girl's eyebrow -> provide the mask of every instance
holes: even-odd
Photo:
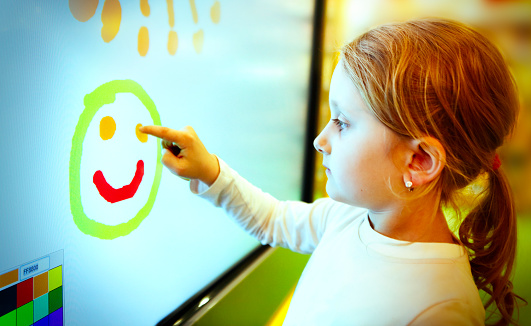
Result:
[[[354,112],[346,112],[345,110],[341,109],[337,102],[335,100],[331,100],[330,103],[330,107],[333,111],[338,113],[338,116],[342,116],[348,120],[352,120],[351,115],[356,113]]]
[[[339,113],[340,114],[346,115],[344,113],[344,109],[343,111],[335,100],[331,100],[330,103],[330,108]]]

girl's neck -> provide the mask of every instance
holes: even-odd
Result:
[[[369,211],[369,221],[373,229],[379,233],[394,239],[413,242],[421,242],[458,243],[449,228],[445,217],[440,209],[434,210],[432,205],[430,210],[425,208],[430,206],[424,204],[412,208],[410,204],[407,209],[405,206],[397,210],[383,211]]]

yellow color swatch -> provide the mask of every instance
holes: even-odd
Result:
[[[112,138],[113,137],[116,130],[116,124],[113,118],[109,116],[105,116],[100,122],[100,136],[103,140],[107,140]]]
[[[61,286],[62,286],[62,266],[59,266],[55,268],[49,271],[48,270],[49,286],[49,291],[51,291]]]

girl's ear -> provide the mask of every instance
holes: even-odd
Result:
[[[413,188],[427,184],[437,178],[441,173],[445,165],[446,157],[445,149],[439,141],[432,137],[422,137],[424,138],[410,140],[408,146],[408,150],[406,150],[406,169],[404,175],[404,184],[408,181],[412,181],[412,188]]]

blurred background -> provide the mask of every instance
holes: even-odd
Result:
[[[531,250],[531,1],[513,0],[375,0],[371,1],[359,0],[327,0],[326,5],[323,57],[323,67],[321,99],[318,130],[323,129],[329,119],[328,93],[331,76],[337,61],[339,49],[358,35],[380,24],[426,17],[438,17],[454,19],[465,23],[480,31],[499,47],[506,59],[518,84],[521,106],[519,121],[514,134],[499,151],[503,169],[509,178],[514,193],[518,214],[518,238],[517,259],[514,274],[514,288],[516,293],[527,300],[531,300],[531,259],[528,254]],[[326,175],[321,163],[321,157],[317,155],[314,191],[315,198],[326,196]],[[520,325],[531,325],[531,307],[520,307]]]

